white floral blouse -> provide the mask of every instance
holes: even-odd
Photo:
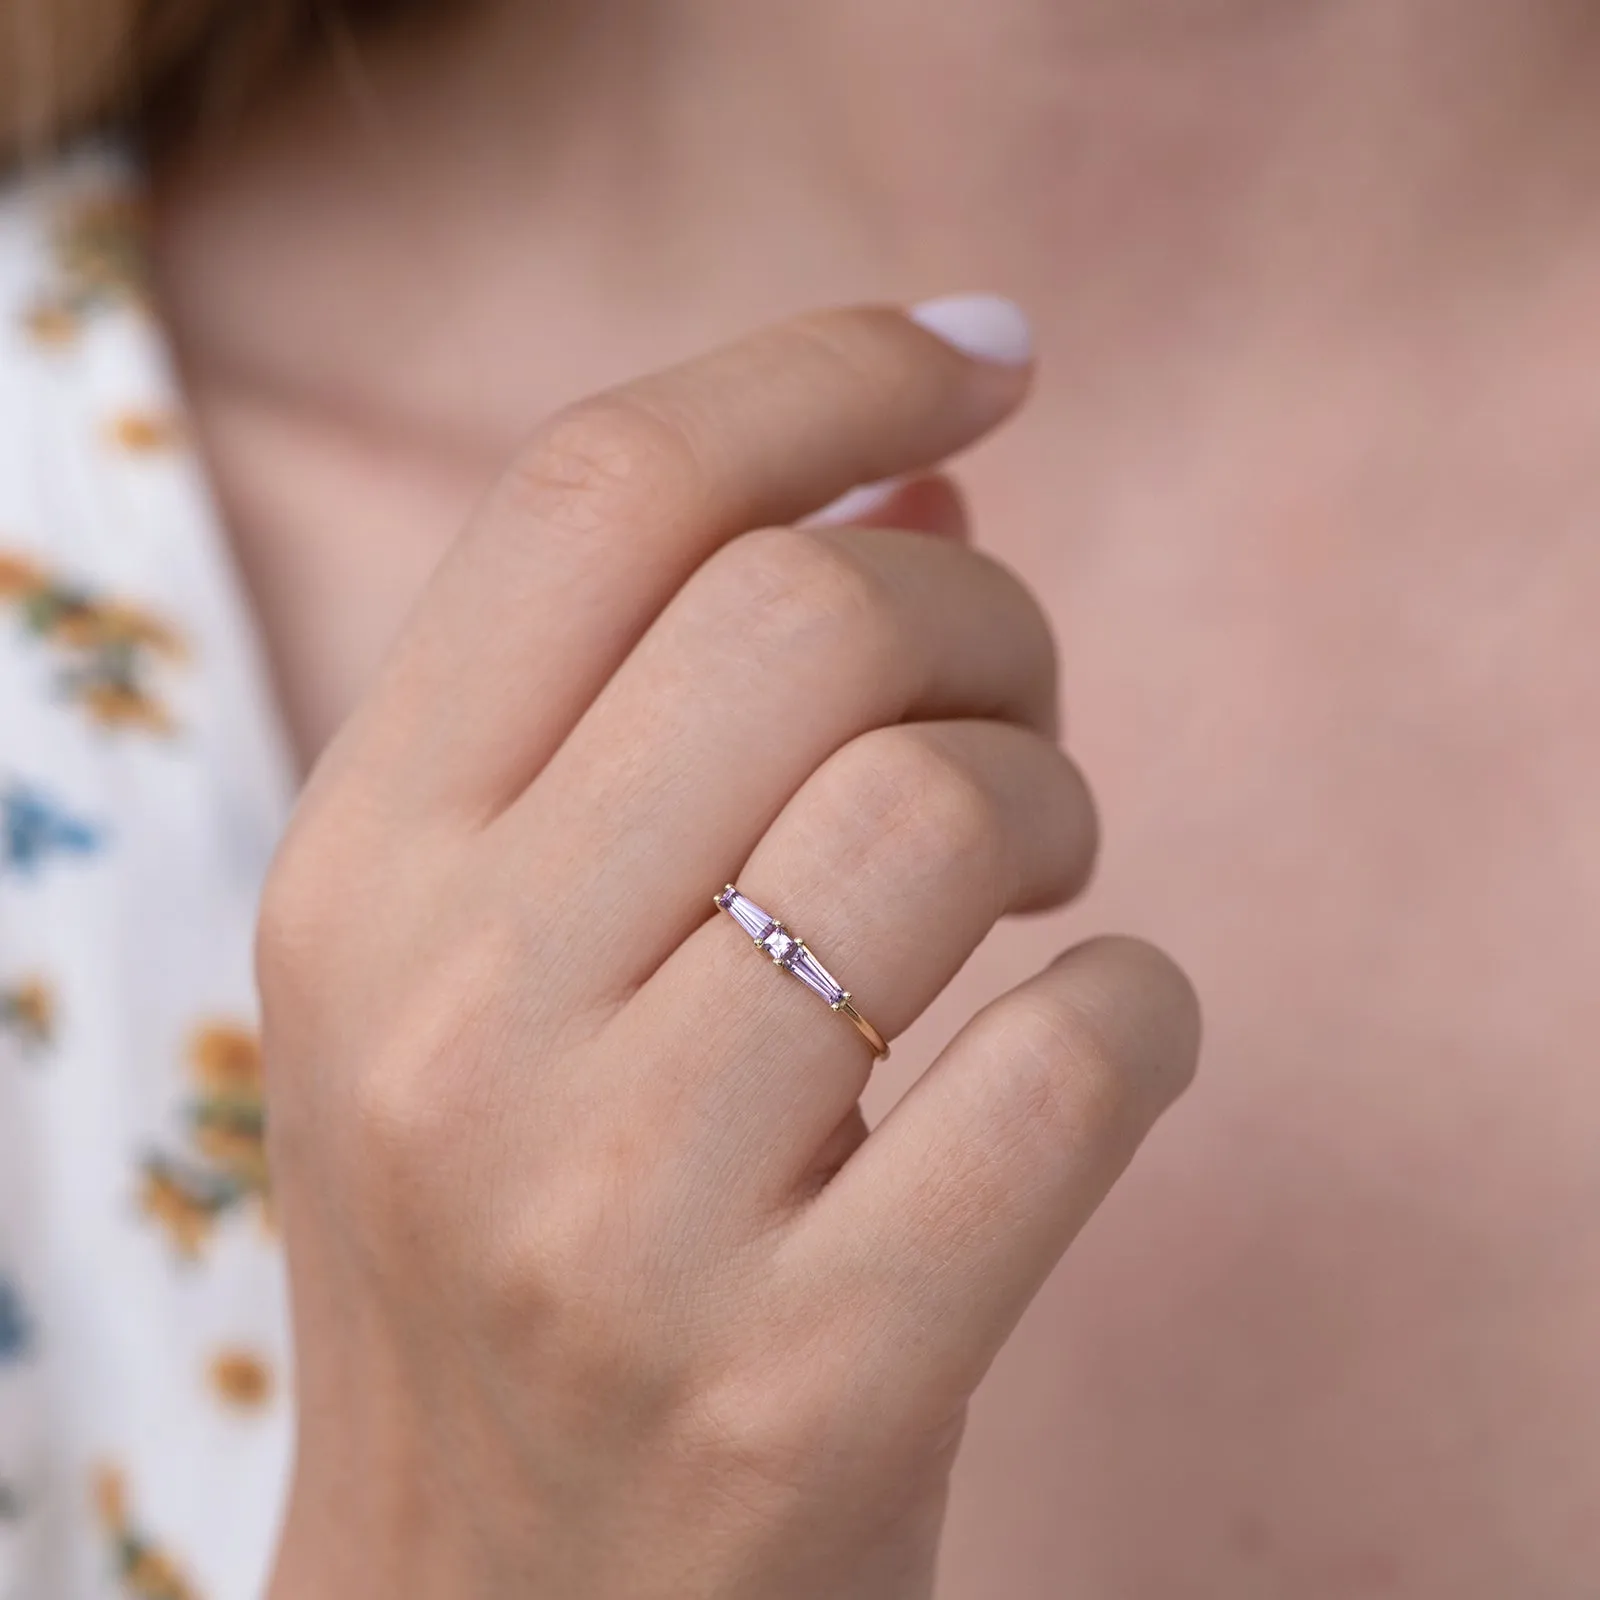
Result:
[[[250,950],[257,889],[291,801],[290,769],[243,597],[196,463],[142,280],[137,186],[114,152],[81,151],[0,191],[0,1600],[249,1600],[260,1593],[280,1508],[291,1434],[285,1289],[262,1150],[262,1107]]]

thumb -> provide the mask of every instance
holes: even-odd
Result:
[[[856,526],[919,531],[968,543],[971,533],[966,497],[948,473],[938,472],[881,481],[856,487],[805,521],[804,527]]]

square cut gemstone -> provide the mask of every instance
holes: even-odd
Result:
[[[767,912],[730,885],[715,898],[717,905],[727,912],[772,959],[836,1009],[846,999],[846,992],[833,976],[802,943]]]

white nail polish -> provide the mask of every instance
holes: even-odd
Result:
[[[1023,366],[1033,360],[1033,336],[1028,316],[1013,300],[991,293],[963,293],[931,299],[910,307],[907,314],[912,320],[970,357],[1005,365]]]
[[[805,520],[806,526],[831,526],[845,524],[875,511],[890,500],[900,487],[903,479],[891,478],[854,487]]]

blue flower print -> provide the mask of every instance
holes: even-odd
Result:
[[[69,814],[44,793],[24,783],[15,780],[0,790],[0,871],[11,870],[20,875],[32,875],[45,858],[53,854],[87,855],[99,850],[103,834],[94,826]]]
[[[32,1343],[32,1328],[24,1309],[20,1293],[9,1278],[0,1277],[0,1367],[19,1360],[28,1354]]]

